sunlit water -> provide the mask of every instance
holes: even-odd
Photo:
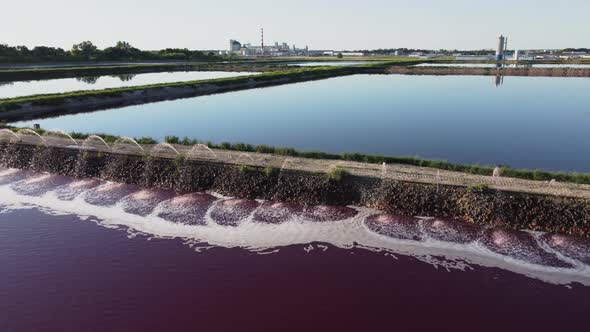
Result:
[[[590,93],[590,78],[505,77],[503,86],[495,87],[496,77],[444,76],[357,75],[317,81],[120,108],[92,113],[63,116],[57,118],[16,123],[19,127],[38,123],[45,128],[60,128],[67,131],[108,133],[136,137],[149,136],[162,140],[166,135],[186,136],[219,143],[224,141],[292,147],[308,150],[414,156],[464,163],[497,164],[537,169],[590,171],[590,141],[587,134],[590,117]]]
[[[188,72],[169,72],[155,73],[129,74],[105,76],[74,78],[55,79],[36,81],[10,82],[0,82],[0,98],[8,98],[39,94],[59,93],[83,90],[96,90],[110,88],[177,82],[241,76],[253,74],[245,72],[190,71]]]
[[[507,330],[574,327],[584,321],[584,307],[590,297],[590,243],[585,240],[556,235],[483,228],[455,221],[397,216],[355,207],[303,206],[273,202],[237,199],[206,193],[180,195],[167,191],[86,179],[78,179],[0,168],[0,308],[0,327],[3,331],[68,330],[160,330],[197,325],[208,330],[260,330],[260,324],[273,330],[299,331],[309,324],[319,328],[374,328],[388,326],[392,312],[397,313],[396,326],[424,331],[457,321],[456,311],[464,313],[459,331],[488,318],[490,312],[510,312],[496,317],[485,325]],[[566,313],[569,318],[563,322],[555,318]]]

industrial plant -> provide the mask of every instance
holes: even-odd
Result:
[[[276,57],[295,56],[328,57],[340,56],[345,57],[363,57],[380,56],[403,57],[426,59],[446,58],[450,57],[460,61],[507,61],[564,60],[587,59],[590,55],[584,50],[550,50],[546,49],[534,50],[508,50],[508,36],[501,34],[497,39],[495,48],[474,51],[440,50],[435,51],[429,50],[412,50],[403,48],[391,49],[347,51],[343,50],[310,50],[308,46],[298,48],[285,42],[276,42],[271,45],[265,44],[264,29],[260,29],[260,45],[254,45],[250,43],[243,43],[234,39],[229,40],[229,50],[214,51],[221,55],[230,55],[248,57]]]
[[[261,29],[261,42],[260,46],[255,46],[249,43],[243,44],[236,40],[230,40],[229,45],[229,50],[228,54],[233,54],[243,56],[271,56],[273,57],[284,56],[309,55],[309,48],[307,47],[299,49],[294,45],[290,46],[284,42],[280,43],[276,42],[272,45],[265,45],[264,38],[264,29]]]

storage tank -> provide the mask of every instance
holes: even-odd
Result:
[[[500,35],[498,43],[498,45],[496,53],[496,61],[500,61],[504,60],[504,53],[507,39],[505,36],[501,35]]]

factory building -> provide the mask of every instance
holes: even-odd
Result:
[[[263,45],[265,46],[256,46],[249,43],[243,44],[235,40],[230,40],[230,48],[229,52],[235,54],[243,56],[285,56],[304,55],[308,55],[309,51],[308,47],[301,49],[296,48],[294,44],[292,48],[286,42],[280,43],[276,42],[271,46]]]
[[[261,29],[261,42],[260,46],[255,46],[249,43],[243,44],[236,40],[230,40],[229,53],[244,56],[284,56],[305,55],[309,55],[309,50],[307,46],[305,49],[297,49],[294,44],[292,48],[285,42],[281,43],[275,42],[273,46],[268,46],[264,40],[264,29]]]
[[[242,44],[239,42],[235,40],[230,40],[230,44],[229,51],[233,53],[237,52],[241,52],[240,51],[242,47]]]

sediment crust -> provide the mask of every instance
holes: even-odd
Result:
[[[171,189],[184,193],[211,190],[225,195],[243,198],[253,198],[313,205],[320,204],[365,206],[401,215],[438,217],[466,221],[474,224],[562,233],[579,236],[590,237],[590,201],[585,199],[493,190],[474,191],[462,186],[438,185],[352,175],[348,175],[339,180],[331,179],[323,173],[284,169],[272,169],[257,167],[247,167],[208,160],[168,159],[63,148],[1,143],[0,148],[0,166],[24,169],[76,177],[89,177],[144,186]]]

